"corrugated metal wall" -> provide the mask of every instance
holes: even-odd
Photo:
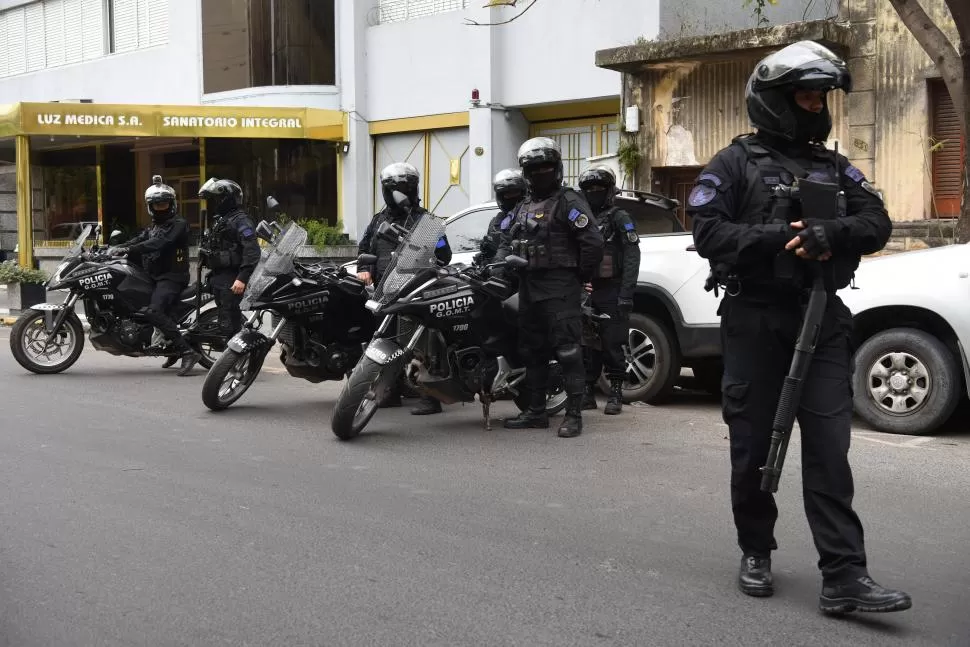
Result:
[[[703,165],[737,135],[752,131],[745,106],[744,91],[747,80],[761,56],[749,56],[732,61],[684,64],[667,69],[651,71],[642,76],[643,116],[650,133],[649,157],[652,166],[680,166]],[[844,99],[842,93],[833,93],[830,98],[834,124],[833,137],[844,140]]]

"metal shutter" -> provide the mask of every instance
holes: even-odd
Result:
[[[45,0],[44,5],[44,23],[47,66],[52,67],[65,65],[65,55],[64,12],[64,0]]]
[[[105,34],[104,5],[102,0],[82,0],[82,47],[83,59],[88,60],[103,57],[106,51],[105,42]]]
[[[169,28],[169,13],[168,0],[141,0],[147,7],[147,15],[148,19],[145,23],[150,27],[146,43],[140,43],[140,46],[149,47],[165,44],[168,42]]]
[[[78,25],[82,25],[82,0],[63,0],[63,22],[64,36],[63,40],[65,53],[64,58],[65,64],[77,63],[83,61],[83,39],[77,37],[75,31]],[[66,37],[68,33],[73,33],[71,38]]]
[[[111,0],[113,13],[112,35],[113,39],[113,52],[116,53],[135,50],[139,47],[138,30],[138,0]]]
[[[936,207],[933,215],[950,218],[959,216],[963,185],[963,160],[965,148],[965,142],[961,135],[960,122],[953,103],[944,83],[934,80],[930,86],[932,113],[932,135],[938,147],[933,153],[932,166],[933,193]]]
[[[26,62],[28,71],[35,71],[44,69],[47,65],[45,37],[44,4],[39,2],[24,7],[26,46]]]
[[[7,60],[7,75],[24,74],[27,70],[25,20],[25,13],[24,8],[17,8],[3,12],[6,37],[6,45],[5,56]]]
[[[6,12],[0,12],[0,78],[8,76],[8,56],[7,58],[8,41],[6,25]]]

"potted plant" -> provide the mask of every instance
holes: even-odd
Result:
[[[43,270],[24,268],[15,261],[6,261],[0,264],[0,299],[3,299],[3,307],[11,312],[23,310],[32,306],[46,301],[46,291],[45,284],[48,278],[47,274]]]

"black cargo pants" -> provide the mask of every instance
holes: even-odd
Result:
[[[595,312],[609,315],[610,319],[599,321],[599,348],[588,346],[584,347],[587,383],[596,383],[605,366],[609,380],[626,379],[627,365],[623,346],[628,343],[629,331],[629,317],[619,309],[618,304],[620,286],[618,282],[607,280],[593,280],[593,292],[590,297],[591,304]]]
[[[750,300],[743,293],[737,297],[725,296],[720,309],[724,365],[722,410],[725,423],[729,425],[732,470],[731,499],[739,546],[744,553],[767,557],[778,547],[773,532],[778,513],[773,494],[760,491],[761,474],[759,470],[767,460],[774,416],[784,379],[789,369],[802,318],[801,299],[795,295],[785,303]],[[818,342],[797,412],[802,454],[802,484],[805,512],[819,556],[818,566],[825,580],[833,582],[853,578],[866,573],[863,527],[852,507],[854,484],[848,457],[852,411],[851,313],[838,297],[830,294]],[[791,484],[795,477],[789,468],[782,476],[782,482]]]
[[[236,334],[242,327],[242,313],[240,306],[242,295],[236,295],[231,291],[231,287],[235,281],[237,275],[236,270],[221,270],[213,272],[210,278],[210,285],[215,299],[218,315],[220,330],[225,337],[229,338]]]

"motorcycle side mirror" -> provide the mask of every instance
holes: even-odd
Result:
[[[357,262],[358,266],[363,265],[375,265],[378,259],[376,255],[368,254],[362,254],[358,256]]]
[[[116,229],[111,232],[108,239],[108,243],[109,245],[119,241],[122,236],[123,235],[121,231]]]
[[[266,206],[270,212],[277,213],[281,211],[281,206],[279,202],[271,195],[266,197]]]
[[[525,259],[515,255],[510,255],[505,258],[506,263],[510,266],[514,268],[522,268],[528,266],[528,261]]]
[[[256,226],[256,236],[268,242],[272,240],[273,236],[273,232],[268,223],[264,219]]]

